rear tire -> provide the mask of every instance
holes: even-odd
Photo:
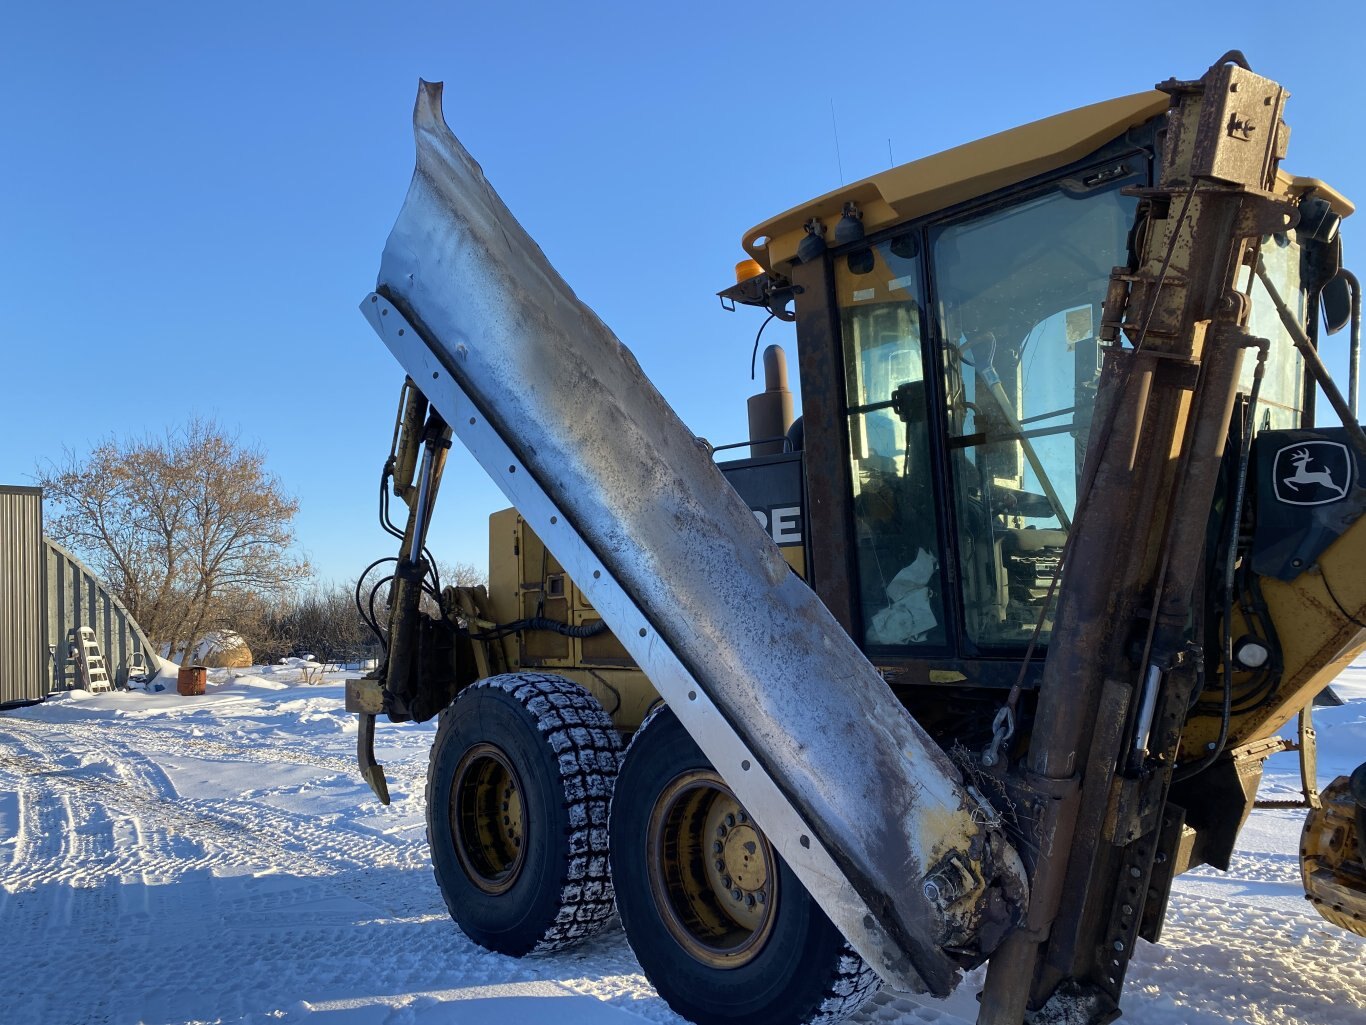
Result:
[[[663,707],[646,720],[626,752],[611,807],[612,863],[618,910],[629,941],[647,977],[674,1011],[700,1025],[830,1025],[855,1012],[877,990],[877,976],[857,955],[782,860],[669,709]]]
[[[515,956],[564,948],[597,932],[613,911],[613,893],[608,866],[608,810],[622,745],[612,720],[593,697],[571,681],[551,675],[525,673],[490,677],[465,689],[441,716],[431,755],[426,796],[428,837],[436,881],[452,917],[469,939],[493,951]]]

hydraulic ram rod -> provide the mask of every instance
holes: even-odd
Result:
[[[991,809],[967,791],[956,767],[900,706],[878,674],[809,588],[790,570],[765,532],[615,336],[570,290],[504,205],[442,119],[439,84],[421,83],[414,116],[418,158],[407,199],[386,245],[377,290],[361,307],[397,358],[590,599],[826,913],[883,978],[898,988],[948,993],[962,965],[982,960],[1011,926],[1027,894],[1023,868]]]

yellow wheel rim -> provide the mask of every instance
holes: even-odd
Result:
[[[712,770],[691,770],[676,777],[662,792],[652,812],[648,828],[647,855],[651,891],[662,918],[673,938],[695,959],[713,967],[737,968],[749,963],[762,950],[771,933],[777,905],[778,870],[772,847],[721,778]]]
[[[450,797],[450,829],[460,863],[470,881],[483,892],[494,895],[507,891],[516,881],[524,861],[527,841],[521,782],[503,751],[492,744],[482,743],[469,749],[458,764]]]

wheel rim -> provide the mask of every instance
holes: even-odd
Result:
[[[776,915],[778,874],[773,848],[720,777],[711,770],[693,770],[677,776],[662,792],[651,814],[647,840],[647,868],[652,894],[666,926],[675,940],[692,958],[716,968],[739,968],[757,957],[770,935]]]
[[[516,882],[524,862],[527,843],[526,821],[522,798],[523,789],[517,773],[502,750],[492,744],[482,743],[471,748],[463,755],[457,768],[450,796],[450,827],[455,849],[462,868],[472,883],[486,894],[504,893]]]

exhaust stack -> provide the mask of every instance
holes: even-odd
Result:
[[[747,404],[751,457],[782,454],[784,450],[784,439],[794,419],[793,395],[789,389],[785,351],[777,344],[766,347],[763,356],[765,390],[749,398]]]

